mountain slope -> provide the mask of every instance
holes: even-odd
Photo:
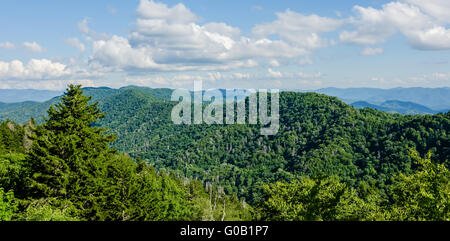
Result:
[[[297,176],[310,175],[337,175],[344,181],[355,187],[365,182],[383,189],[394,173],[402,172],[407,173],[416,168],[409,155],[409,148],[416,148],[422,155],[429,150],[434,150],[434,158],[448,164],[449,155],[447,131],[450,127],[449,120],[450,113],[426,116],[410,116],[394,115],[369,109],[357,110],[333,97],[310,93],[282,92],[280,101],[281,125],[278,135],[272,136],[260,136],[260,125],[174,125],[170,119],[171,109],[176,103],[163,99],[147,98],[139,91],[128,91],[109,97],[115,104],[103,104],[102,108],[108,115],[100,124],[118,135],[118,140],[112,145],[136,158],[141,158],[150,163],[160,170],[171,170],[179,175],[201,180],[219,182],[228,193],[237,193],[251,202],[260,198],[260,184],[278,181],[290,181]]]
[[[392,176],[396,173],[411,173],[416,167],[409,154],[410,148],[416,149],[422,156],[429,150],[433,151],[433,159],[448,165],[450,140],[447,133],[450,128],[450,113],[431,115],[407,115],[391,114],[371,109],[356,109],[333,97],[312,93],[282,92],[280,96],[280,128],[278,134],[273,136],[260,136],[260,125],[174,125],[170,118],[172,107],[178,103],[168,100],[170,90],[164,90],[134,87],[127,87],[116,90],[107,88],[99,89],[91,88],[85,89],[86,95],[93,95],[93,101],[99,100],[99,106],[107,116],[98,123],[119,137],[111,146],[136,158],[140,158],[151,164],[158,170],[170,170],[180,177],[184,176],[202,181],[219,183],[227,193],[237,193],[240,197],[252,202],[261,199],[261,185],[277,181],[290,181],[299,176],[337,176],[349,185],[355,187],[367,185],[376,186],[383,193]],[[51,101],[39,105],[51,105]]]

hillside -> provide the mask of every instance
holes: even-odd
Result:
[[[334,97],[313,93],[282,92],[280,96],[280,128],[278,134],[271,136],[261,136],[259,125],[174,125],[170,119],[171,109],[178,103],[168,100],[171,90],[129,87],[117,90],[106,88],[88,88],[84,91],[94,96],[93,101],[99,100],[99,107],[106,117],[90,128],[104,127],[109,129],[106,134],[115,134],[117,138],[110,146],[125,153],[138,162],[143,161],[156,169],[157,173],[172,173],[171,178],[188,192],[200,192],[203,202],[208,202],[207,193],[212,184],[218,191],[230,195],[229,202],[240,210],[232,218],[248,218],[245,204],[240,204],[238,199],[261,209],[264,219],[287,220],[272,211],[271,202],[266,202],[271,195],[283,202],[287,201],[282,185],[299,190],[313,184],[322,190],[321,182],[330,183],[332,189],[343,187],[349,188],[346,192],[358,191],[350,196],[377,208],[380,203],[371,203],[368,193],[376,195],[377,200],[392,200],[393,177],[400,175],[416,175],[419,166],[411,152],[424,157],[429,150],[436,164],[448,166],[450,153],[449,149],[450,143],[447,132],[450,128],[450,112],[431,115],[408,115],[392,114],[368,108],[355,109]],[[4,122],[0,129],[3,130],[0,141],[13,149],[4,152],[23,152],[23,132],[30,127]],[[380,217],[355,216],[351,219],[390,219],[375,209],[371,211]],[[182,185],[190,180],[197,180],[195,190],[190,191]],[[45,145],[59,145],[62,143],[44,141]],[[59,128],[60,122],[54,130],[65,132],[67,128]],[[66,142],[65,133],[56,137]],[[15,188],[19,196],[24,195],[20,188]],[[76,141],[82,135],[70,135]],[[340,219],[334,215],[325,219]],[[92,149],[86,148],[85,153],[91,153]],[[63,155],[57,150],[54,155]],[[310,207],[315,213],[318,208]],[[23,161],[23,154],[17,159]],[[54,99],[41,105],[50,104]],[[15,147],[8,143],[18,143]],[[116,219],[109,215],[106,219]],[[66,121],[74,121],[73,117]],[[319,216],[327,214],[319,212]]]
[[[320,93],[337,97],[341,100],[358,108],[368,107],[382,111],[395,112],[403,114],[433,114],[450,110],[450,102],[447,97],[450,93],[450,88],[399,88],[386,90],[382,89],[368,88],[350,88],[346,89],[332,88],[326,88],[313,91],[315,93]],[[7,101],[3,103],[0,97],[0,120],[10,119],[20,123],[25,123],[29,118],[34,117],[39,124],[42,121],[48,107],[57,102],[59,97],[52,97],[61,92],[54,91],[49,95],[43,95],[47,91],[31,90],[0,90],[6,93],[11,97],[7,100],[18,100],[11,104]],[[103,97],[118,93],[130,89],[138,90],[144,93],[158,98],[169,99],[171,94],[172,90],[163,88],[159,89],[155,89],[147,87],[131,86],[127,86],[119,89],[112,89],[107,87],[93,88],[89,87],[84,89],[87,94],[93,96],[93,100],[103,102]],[[234,93],[239,101],[243,100],[249,94],[246,90],[240,89],[235,89]],[[225,96],[226,96],[226,89],[218,89]],[[19,98],[11,98],[15,92]],[[32,91],[37,92],[37,97],[33,96]],[[38,96],[46,96],[49,98],[41,98]],[[27,101],[20,102],[22,99]],[[30,101],[36,99],[38,101]]]
[[[288,181],[302,175],[337,175],[350,184],[356,186],[363,182],[371,183],[382,189],[394,173],[403,172],[411,172],[415,167],[408,154],[410,147],[415,148],[423,154],[430,150],[434,150],[434,157],[442,162],[447,163],[449,159],[447,130],[449,129],[449,113],[430,116],[408,116],[394,115],[368,109],[357,110],[332,97],[310,93],[303,94],[284,91],[281,96],[281,125],[279,133],[275,136],[259,136],[259,126],[243,125],[197,125],[185,126],[173,125],[170,121],[170,113],[173,103],[163,101],[149,104],[137,93],[130,93],[113,96],[117,103],[123,103],[123,107],[103,108],[108,113],[115,113],[100,123],[109,128],[120,137],[113,145],[120,150],[128,153],[135,158],[139,157],[151,163],[158,169],[173,170],[180,175],[203,180],[218,180],[228,192],[235,192],[251,201],[259,198],[258,184],[279,181]],[[141,108],[133,108],[134,103],[142,103]]]
[[[172,108],[176,103],[169,101],[170,89],[154,89],[129,86],[119,89],[99,88],[85,88],[85,94],[93,96],[93,101],[99,101],[99,106],[107,115],[99,124],[107,128],[119,138],[111,145],[135,158],[141,158],[158,169],[174,171],[177,175],[207,181],[217,180],[228,193],[236,193],[250,201],[258,199],[260,194],[259,184],[277,181],[288,181],[302,175],[337,175],[352,186],[356,186],[363,182],[383,188],[393,174],[400,172],[410,173],[415,167],[408,154],[410,148],[416,148],[423,156],[429,149],[434,152],[433,158],[447,164],[449,157],[449,140],[447,134],[449,128],[449,113],[423,116],[418,115],[407,116],[391,114],[370,109],[356,109],[344,103],[336,98],[314,93],[282,92],[280,100],[281,126],[278,134],[274,136],[260,136],[258,125],[175,125],[171,122],[170,115]],[[45,110],[58,99],[54,99],[34,106],[27,106],[1,115],[15,121],[24,122],[26,118],[33,117],[40,121]],[[392,106],[396,103],[405,104],[401,102],[386,102]],[[13,117],[22,115],[19,119]]]

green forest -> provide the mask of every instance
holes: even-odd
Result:
[[[131,87],[118,89],[100,88],[82,88],[78,85],[70,85],[62,97],[38,104],[24,104],[0,113],[0,197],[0,221],[101,221],[105,220],[138,221],[200,220],[325,221],[359,220],[364,221],[429,221],[450,220],[450,175],[449,171],[450,141],[447,133],[450,128],[450,112],[430,115],[405,115],[383,112],[368,108],[356,109],[333,97],[314,93],[280,92],[280,130],[273,136],[260,136],[260,125],[174,125],[170,119],[171,109],[178,103],[170,100],[172,90]]]

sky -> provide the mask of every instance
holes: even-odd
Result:
[[[274,1],[256,0],[239,1],[229,0],[198,0],[180,1],[124,0],[69,1],[47,0],[1,0],[0,7],[0,89],[37,89],[62,90],[70,83],[96,87],[105,86],[116,88],[129,85],[177,88],[192,88],[194,80],[202,80],[204,88],[266,88],[311,90],[328,87],[348,88],[353,87],[391,88],[400,87],[450,87],[450,0],[413,0],[381,1],[325,0],[321,1],[283,0]]]

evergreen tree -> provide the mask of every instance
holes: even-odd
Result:
[[[46,198],[50,197],[65,198],[71,198],[73,202],[84,210],[88,210],[93,207],[94,199],[99,198],[98,192],[100,186],[98,185],[99,178],[106,174],[106,160],[115,154],[115,150],[109,148],[109,143],[114,140],[114,136],[102,134],[107,130],[95,125],[98,120],[104,117],[96,103],[90,104],[91,97],[84,96],[80,85],[69,85],[67,91],[58,104],[48,110],[48,118],[43,125],[39,126],[34,130],[33,143],[29,156],[32,173],[30,180],[31,194],[33,198]]]
[[[17,210],[17,204],[15,201],[14,194],[12,190],[7,191],[6,193],[0,186],[0,221],[10,221]]]

